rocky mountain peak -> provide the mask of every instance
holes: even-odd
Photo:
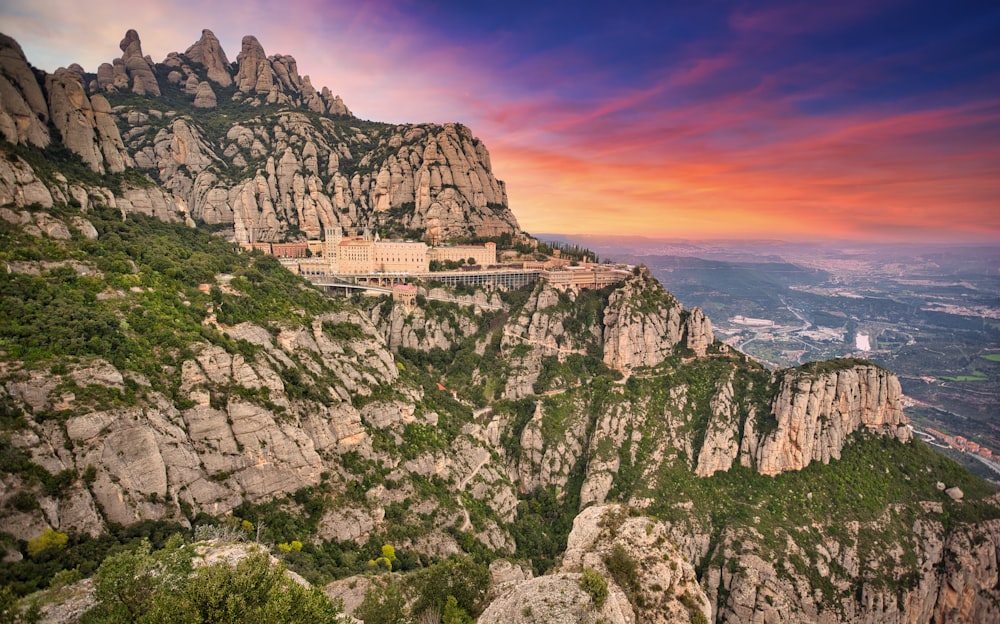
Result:
[[[236,78],[237,86],[241,92],[256,92],[262,90],[266,93],[269,89],[260,87],[270,86],[267,82],[271,77],[265,52],[262,46],[255,36],[247,35],[242,38],[241,51],[237,56],[238,72]],[[262,75],[266,72],[266,77]]]
[[[141,42],[137,31],[133,29],[129,29],[120,43],[119,46],[123,53],[123,59],[128,60],[135,57],[142,58]]]
[[[504,183],[493,176],[487,147],[464,126],[430,124],[397,126],[355,120],[340,96],[300,75],[294,56],[268,55],[255,36],[245,36],[234,68],[213,32],[206,29],[185,53],[172,52],[158,65],[143,55],[139,33],[130,29],[119,43],[123,56],[101,65],[94,76],[76,64],[49,75],[35,74],[17,43],[7,36],[0,41],[0,134],[12,142],[44,147],[49,144],[48,120],[59,129],[61,141],[97,173],[121,172],[133,166],[157,184],[156,199],[143,210],[217,225],[232,225],[232,237],[240,242],[280,241],[297,231],[314,238],[330,227],[374,228],[391,235],[428,236],[444,241],[456,237],[520,235],[520,229],[508,206]],[[222,105],[249,114],[237,123],[232,116],[214,117]],[[158,100],[147,103],[123,102],[115,94],[132,93]],[[149,186],[122,193],[149,196]]]
[[[49,144],[49,134],[46,125],[48,118],[48,112],[44,96],[32,70],[19,44],[13,39],[0,33],[0,134],[11,143],[20,143],[43,147]]]
[[[139,95],[161,96],[161,92],[155,72],[155,66],[151,59],[142,53],[140,37],[135,29],[129,29],[119,44],[123,56],[114,60],[112,64],[103,63],[98,69],[96,89],[107,91],[130,91]]]
[[[230,71],[230,63],[218,39],[210,29],[203,29],[201,38],[187,49],[184,54],[193,62],[200,63],[206,68],[208,79],[223,87],[227,87],[233,83]]]

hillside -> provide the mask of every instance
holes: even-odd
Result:
[[[131,151],[132,165],[93,167],[49,113],[45,142],[31,115],[19,117],[7,94],[15,87],[29,106],[52,101],[55,82],[28,70],[3,73],[7,138],[0,161],[0,277],[0,466],[4,596],[23,596],[73,576],[90,576],[104,558],[143,537],[159,549],[175,531],[188,541],[222,533],[262,542],[290,568],[370,622],[376,602],[417,618],[463,612],[486,622],[559,621],[607,622],[802,621],[836,622],[989,621],[999,618],[1000,514],[992,488],[912,438],[902,410],[900,384],[892,373],[863,360],[835,360],[772,373],[716,341],[701,309],[687,310],[640,266],[624,281],[600,290],[558,290],[542,282],[517,291],[462,289],[451,303],[433,299],[439,285],[422,283],[415,310],[383,298],[331,299],[266,255],[240,251],[234,240],[251,220],[211,221],[187,202],[197,179],[223,179],[215,159],[196,174],[187,165],[148,176]],[[296,99],[273,83],[226,105],[270,129],[301,113],[327,129],[358,122],[340,110],[309,110],[304,85]],[[125,37],[122,60],[85,84],[125,74],[115,92],[85,96],[90,103],[122,97],[154,108],[167,98],[160,65],[138,66],[138,38]],[[237,65],[215,64],[209,32],[177,62],[217,85],[228,75],[238,90],[255,47],[246,40]],[[496,231],[475,223],[476,196],[442,185],[430,207],[448,191],[467,200],[454,226],[471,236],[521,235],[512,216]],[[422,203],[379,211],[367,191],[351,199],[357,218],[403,217],[399,227],[413,229]],[[176,140],[178,129],[206,123],[190,110],[171,122],[171,145],[202,145]],[[296,209],[275,220],[284,235],[311,228]],[[363,141],[350,148],[358,163],[384,157]],[[295,63],[270,59],[255,64],[277,76]],[[121,107],[125,128],[141,128],[148,120]],[[17,47],[8,40],[2,61],[17,67]],[[257,197],[272,196],[266,172]]]

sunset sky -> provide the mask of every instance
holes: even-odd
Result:
[[[510,206],[527,232],[642,235],[669,238],[753,238],[1000,242],[1000,2],[858,0],[782,2],[579,2],[437,2],[433,0],[322,1],[118,2],[69,3],[46,0],[6,0],[0,8],[0,30],[18,40],[32,65],[49,71],[77,62],[89,71],[121,54],[117,44],[129,27],[139,31],[144,52],[159,63],[170,51],[183,51],[209,27],[234,61],[244,34],[256,34],[268,54],[291,54],[315,85],[331,87],[358,117],[389,122],[463,122],[488,145],[496,176],[507,182]]]

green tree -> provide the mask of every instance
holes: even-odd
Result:
[[[108,557],[98,570],[95,580],[96,607],[84,615],[81,624],[235,624],[245,622],[292,623],[303,622],[336,623],[342,609],[317,589],[303,587],[286,575],[283,566],[272,566],[268,554],[261,552],[252,553],[233,566],[226,561],[192,570],[193,548],[184,545],[179,538],[171,538],[166,548],[154,553],[145,539],[136,549]]]
[[[465,610],[458,606],[457,599],[453,596],[448,595],[442,616],[442,624],[474,624],[474,620]]]
[[[366,624],[400,624],[406,620],[405,601],[401,588],[395,583],[390,581],[384,584],[375,581],[368,589],[362,602],[353,613],[354,617],[360,619]]]
[[[469,556],[456,556],[415,572],[411,576],[409,581],[418,597],[412,609],[417,615],[431,608],[443,613],[450,596],[456,600],[456,606],[471,614],[478,614],[483,600],[489,590],[491,578],[486,564],[477,563]]]
[[[146,615],[154,611],[153,607],[157,594],[162,592],[169,596],[178,594],[183,580],[191,572],[191,557],[193,553],[175,540],[171,540],[167,548],[152,554],[150,541],[143,539],[136,548],[110,556],[99,566],[95,579],[94,597],[97,605],[80,620],[85,624],[90,622],[112,624],[138,622]]]

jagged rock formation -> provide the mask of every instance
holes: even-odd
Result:
[[[211,30],[203,29],[201,38],[187,49],[184,54],[192,62],[199,63],[205,67],[207,78],[222,87],[227,87],[234,82],[230,73],[230,63],[218,39]]]
[[[839,457],[848,435],[861,429],[873,430],[906,442],[912,435],[901,407],[902,392],[897,378],[884,369],[871,365],[817,373],[808,368],[794,370],[782,378],[778,395],[773,404],[773,414],[778,426],[760,441],[754,454],[755,463],[760,473],[772,475],[787,470],[799,470],[813,461],[829,462]]]
[[[480,291],[472,296],[456,297],[444,289],[432,289],[418,288],[420,295],[434,301],[449,303],[453,300],[462,302],[453,306],[437,306],[430,308],[417,307],[411,311],[404,306],[381,306],[373,309],[373,321],[378,327],[392,351],[396,352],[401,348],[427,352],[433,349],[452,350],[479,331],[482,318],[475,313],[476,308],[500,309],[503,305],[499,296],[494,293],[491,297]]]
[[[48,120],[48,109],[41,89],[18,43],[8,36],[0,34],[0,132],[6,140],[12,143],[20,143],[42,147],[48,145],[50,139],[46,125]]]
[[[684,322],[684,335],[687,348],[694,352],[698,356],[705,356],[709,347],[714,343],[714,336],[712,332],[711,322],[699,307],[694,307]]]
[[[604,315],[605,334],[604,341],[604,360],[607,365],[618,370],[626,370],[637,367],[657,365],[670,355],[682,338],[680,304],[657,284],[647,270],[640,275],[629,280],[623,288],[616,291],[610,300]]]
[[[668,532],[690,560],[711,561],[700,580],[718,621],[736,624],[750,620],[771,624],[792,621],[829,623],[846,622],[902,624],[908,622],[995,622],[1000,610],[989,595],[998,579],[1000,526],[996,519],[951,533],[936,521],[919,520],[906,528],[907,538],[888,549],[865,547],[865,534],[893,539],[883,520],[837,526],[833,522],[811,527],[818,534],[810,537],[782,530],[778,538],[783,541],[784,556],[780,561],[760,549],[770,538],[754,527],[729,527],[712,538],[709,527],[697,522],[675,522]],[[906,562],[911,557],[920,563],[915,567]]]
[[[482,615],[482,621],[504,624],[519,622],[603,622],[624,624],[638,621],[653,624],[694,621],[696,612],[711,622],[710,601],[699,586],[694,569],[684,556],[670,543],[665,525],[644,517],[629,517],[625,507],[612,505],[590,507],[582,511],[574,521],[563,560],[558,570],[550,575],[506,584],[501,594]],[[579,585],[583,570],[595,571],[607,581],[609,588],[606,602],[600,609]],[[624,568],[632,568],[634,577],[622,575]]]
[[[134,164],[126,150],[117,126],[111,114],[111,108],[105,97],[96,93],[91,99],[86,95],[80,75],[74,71],[61,68],[46,78],[46,88],[49,98],[49,106],[52,122],[59,131],[64,145],[79,155],[87,165],[97,172],[121,172]]]
[[[3,205],[26,206],[36,204],[44,208],[51,208],[53,204],[52,194],[48,188],[38,177],[32,168],[20,158],[0,160],[0,201]],[[25,212],[29,219],[29,213]]]
[[[142,54],[140,38],[135,30],[130,29],[126,33],[119,46],[123,53],[122,57],[117,58],[110,64],[106,63],[101,65],[97,72],[96,87],[105,91],[128,91],[140,95],[160,96],[161,93],[155,72],[155,66],[150,58]]]
[[[624,372],[635,368],[656,366],[673,354],[678,344],[683,343],[698,356],[704,356],[708,348],[714,341],[710,322],[698,307],[685,315],[683,308],[670,293],[665,291],[646,269],[642,269],[641,273],[626,282],[625,287],[616,291],[611,298],[604,313],[604,362],[610,367]]]
[[[423,235],[439,241],[458,236],[520,235],[520,229],[508,206],[504,184],[493,177],[487,148],[466,128],[457,124],[392,126],[356,120],[340,98],[325,87],[317,91],[307,76],[299,76],[296,59],[287,55],[267,55],[256,37],[244,37],[235,65],[231,65],[216,36],[208,30],[184,53],[171,52],[159,65],[143,54],[138,33],[129,29],[120,45],[123,55],[89,75],[77,65],[38,80],[15,41],[5,36],[0,43],[0,132],[11,141],[44,147],[49,141],[46,125],[50,116],[65,145],[99,173],[138,168],[169,191],[168,202],[203,223],[232,225],[232,237],[241,242],[284,240],[292,230],[317,239],[334,227],[382,229],[385,234]],[[118,93],[132,93],[149,97],[149,106],[118,103]],[[228,116],[212,116],[224,105]]]
[[[534,394],[534,387],[542,370],[545,358],[555,358],[562,363],[568,356],[585,354],[588,345],[600,343],[601,329],[597,324],[585,325],[576,318],[580,310],[576,305],[583,294],[573,291],[565,292],[540,284],[535,289],[525,305],[504,326],[500,344],[501,350],[509,355],[512,361],[512,369],[504,391],[504,398],[517,399]]]

